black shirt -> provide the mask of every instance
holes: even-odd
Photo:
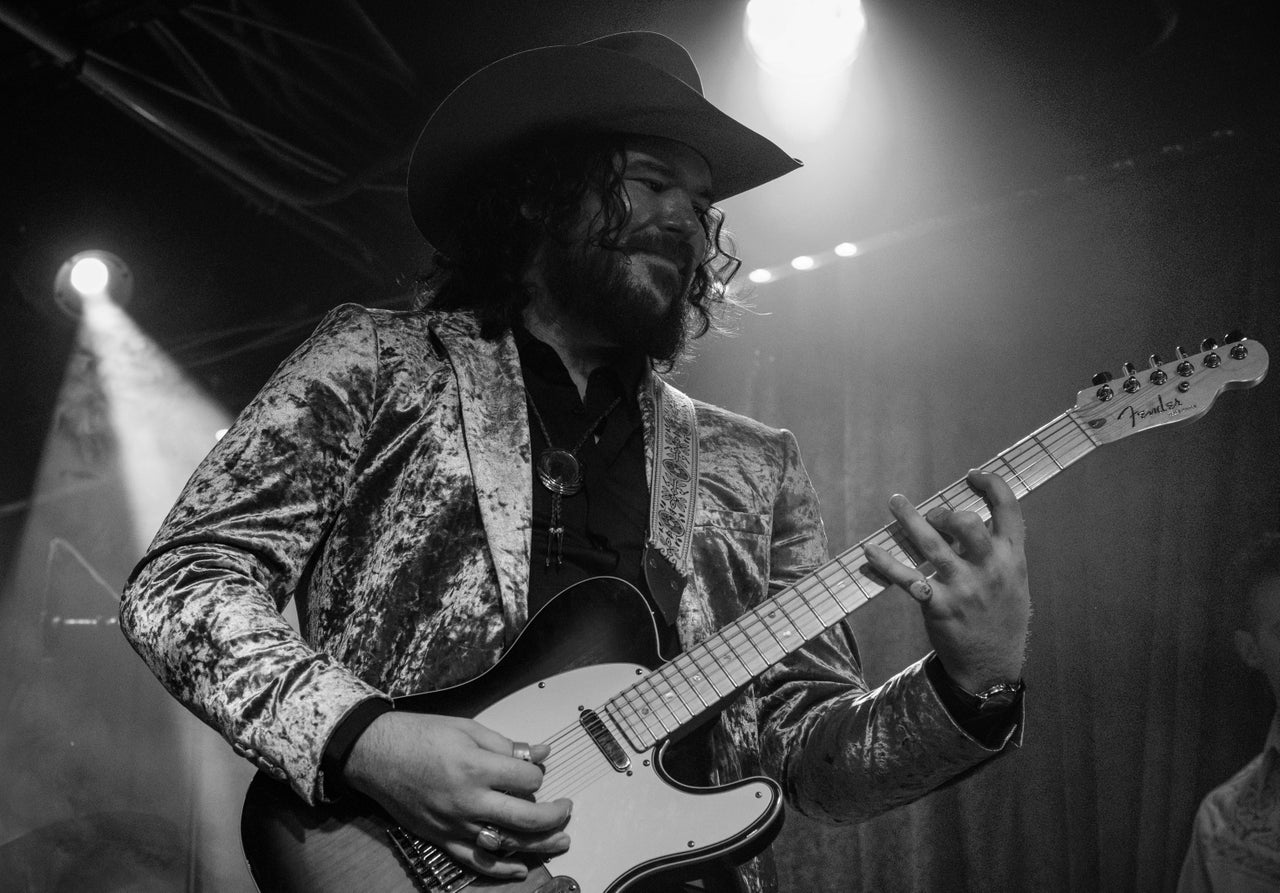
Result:
[[[533,531],[528,604],[530,616],[556,594],[576,582],[595,576],[615,576],[647,592],[642,563],[648,520],[648,492],[644,464],[643,425],[637,394],[641,370],[604,367],[592,371],[583,398],[555,351],[522,329],[514,330],[529,404],[528,411],[532,451]],[[538,479],[538,457],[550,447],[574,452],[584,476],[581,492],[559,498],[559,526],[563,527],[563,540],[557,543],[549,534],[555,497]]]

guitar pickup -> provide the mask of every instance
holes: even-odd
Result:
[[[579,722],[612,767],[619,772],[627,772],[631,766],[630,758],[617,740],[607,728],[598,714],[593,710],[583,708],[580,712]]]

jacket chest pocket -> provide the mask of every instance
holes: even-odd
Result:
[[[693,538],[694,566],[697,570],[698,586],[703,592],[709,607],[713,626],[717,628],[759,602],[768,590],[771,520],[769,514],[713,509],[700,509]]]

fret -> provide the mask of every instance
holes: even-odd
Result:
[[[625,722],[619,721],[619,726],[625,728],[630,732],[629,736],[634,743],[647,739],[653,741],[663,737],[660,731],[651,725],[651,714],[647,708],[643,707],[644,701],[636,687],[632,686],[611,701],[621,707],[625,707],[630,715]],[[641,706],[636,706],[637,700]],[[642,729],[644,734],[640,734]]]
[[[1023,489],[1023,496],[1034,488],[1026,483],[1018,469],[1009,462],[1007,458],[1002,455],[1000,460],[1013,476],[1021,485]]]
[[[724,695],[716,686],[714,681],[704,669],[699,665],[695,656],[696,651],[704,650],[705,643],[692,651],[688,652],[689,658],[698,672],[699,677],[706,681],[716,695],[716,701],[723,699]]]
[[[678,659],[669,662],[674,672],[678,673],[685,683],[701,701],[704,708],[711,706],[703,697],[701,693],[684,672],[681,666],[683,662]]]
[[[917,551],[915,547],[906,536],[899,523],[895,522],[883,528],[885,533],[901,555],[896,557],[905,557],[908,563],[914,566],[918,566],[925,563],[925,557]],[[889,549],[890,553],[895,550]]]
[[[1062,465],[1053,454],[1040,440],[1036,435],[1032,435],[1030,439],[1033,442],[1043,450],[1060,470],[1064,468]]]
[[[660,674],[655,673],[644,676],[637,684],[638,692],[642,698],[641,714],[647,718],[650,717],[661,726],[665,734],[669,734],[680,725],[678,718],[671,711],[657,691],[654,681],[654,677]],[[663,719],[659,707],[666,707],[674,728]]]
[[[786,618],[790,625],[791,629],[783,633],[784,638],[788,635],[793,633],[798,636],[802,636],[800,629],[791,615],[786,609],[784,602],[785,597],[787,593],[783,592],[774,602],[774,607]],[[791,646],[789,642],[784,645],[784,649],[789,655],[797,646]]]
[[[709,646],[709,642],[704,644],[704,649],[724,678],[728,681],[731,691],[738,689],[738,684],[720,661],[715,653],[714,649]]]
[[[766,615],[762,613],[758,610],[756,615],[761,625],[774,641],[783,654],[788,653],[784,643],[773,630],[772,624],[770,624]],[[776,596],[775,601],[770,604],[776,605]]]
[[[769,659],[759,647],[749,632],[745,623],[740,620],[733,625],[740,629],[748,643],[759,656],[762,662],[761,670],[768,667],[771,663]],[[753,613],[746,619],[757,619]]]
[[[854,609],[846,605],[840,593],[846,589],[845,583],[848,579],[848,574],[838,558],[819,570],[816,575],[823,588],[834,603],[842,611],[842,616],[850,613]],[[840,577],[834,585],[826,580],[823,575],[827,570],[831,570],[834,576]]]
[[[723,630],[721,636],[726,648],[732,656],[733,661],[738,665],[746,670],[748,674],[748,679],[752,678],[755,674],[751,672],[750,664],[742,658],[733,644],[733,634],[738,625],[735,623]]]
[[[639,684],[649,689],[648,695],[644,700],[647,705],[641,709],[645,716],[652,716],[662,727],[665,733],[669,734],[680,726],[680,722],[665,701],[658,692],[653,680],[657,674],[651,674],[644,677]],[[666,707],[674,726],[668,726],[658,711],[657,706]]]
[[[828,624],[809,601],[803,580],[792,588],[794,596],[793,602],[798,601],[813,617],[817,624],[814,635],[820,633]],[[809,638],[808,631],[797,624],[798,629],[805,638]],[[821,584],[820,574],[814,574],[811,579]]]

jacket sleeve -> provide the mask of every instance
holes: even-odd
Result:
[[[286,360],[196,470],[127,583],[121,603],[121,627],[128,640],[171,694],[267,773],[288,782],[309,803],[325,798],[320,764],[329,735],[351,709],[380,694],[326,654],[311,648],[279,613],[306,577],[307,569],[343,505],[345,491],[377,400],[378,337],[367,310],[348,304],[329,313],[309,339]]]
[[[759,683],[761,749],[765,770],[778,779],[790,804],[810,817],[837,823],[858,822],[917,799],[1000,752],[971,738],[951,718],[926,674],[924,658],[870,691],[862,676],[852,630],[844,620],[764,674]],[[770,594],[776,593],[821,565],[826,560],[826,544],[816,497],[791,434],[785,431],[786,457],[774,509],[771,552]]]

